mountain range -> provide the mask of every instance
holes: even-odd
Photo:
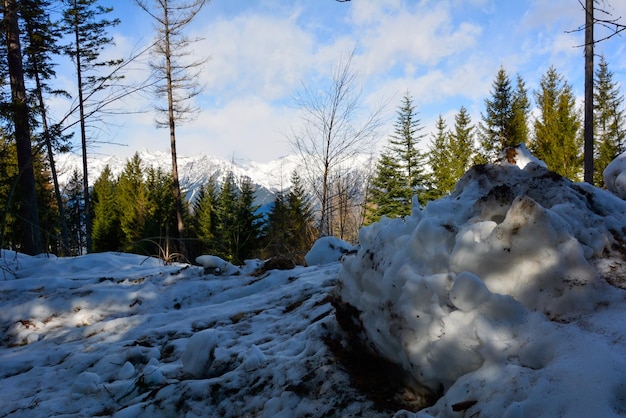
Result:
[[[293,171],[297,169],[300,164],[298,157],[294,155],[287,156],[265,163],[238,160],[228,161],[215,157],[200,153],[193,156],[177,156],[180,183],[188,201],[192,202],[200,187],[212,177],[220,183],[230,171],[234,173],[236,179],[248,176],[256,186],[255,199],[255,204],[264,206],[274,201],[275,192],[289,188]],[[88,156],[89,182],[93,184],[107,165],[116,177],[123,171],[130,158],[125,156]],[[57,156],[56,164],[60,185],[66,184],[75,168],[82,174],[82,159],[81,155],[70,153]],[[137,152],[142,162],[144,168],[153,167],[162,169],[167,172],[171,172],[171,157],[170,152],[142,149]]]

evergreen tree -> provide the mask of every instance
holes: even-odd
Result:
[[[82,190],[82,177],[79,171],[75,169],[72,173],[64,189],[65,200],[67,221],[69,236],[69,251],[71,255],[82,255],[85,248],[86,242],[86,229],[84,211],[84,204]]]
[[[234,260],[241,264],[244,260],[252,258],[256,255],[257,251],[260,247],[259,243],[259,239],[261,235],[261,215],[257,213],[259,206],[254,205],[254,189],[252,181],[249,177],[244,177],[241,181],[241,185],[238,200],[237,218],[235,224],[235,239],[236,245],[235,249]]]
[[[375,172],[370,184],[370,193],[371,209],[367,216],[367,223],[379,221],[382,216],[392,217],[403,217],[411,214],[411,208],[412,190],[407,188],[407,184],[400,165],[396,159],[392,156],[389,150],[385,150],[377,162]]]
[[[311,247],[315,239],[315,230],[314,225],[315,219],[310,196],[306,193],[301,179],[296,171],[293,171],[291,178],[291,186],[287,200],[288,204],[290,225],[288,238],[289,248],[289,252],[296,263],[304,264],[304,256]]]
[[[265,244],[264,254],[264,258],[275,257],[287,255],[289,251],[287,242],[288,238],[289,216],[288,203],[285,195],[285,191],[280,191],[275,194],[275,199],[267,215],[267,220],[263,231]]]
[[[516,80],[516,88],[513,94],[512,109],[512,113],[509,130],[509,140],[506,146],[525,144],[529,142],[530,135],[529,133],[528,118],[531,103],[528,94],[525,83],[518,73]]]
[[[582,168],[582,157],[581,153],[582,143],[580,132],[580,115],[575,106],[575,97],[571,87],[557,71],[551,66],[541,80],[539,90],[534,93],[540,114],[534,124],[534,142],[531,149],[535,156],[545,162],[549,169],[573,180],[577,180]]]
[[[24,22],[25,39],[24,43],[25,59],[24,66],[25,76],[34,82],[34,88],[32,93],[35,111],[39,116],[38,120],[42,129],[40,141],[46,149],[49,168],[54,187],[54,192],[58,214],[58,221],[61,231],[61,255],[70,246],[63,201],[57,174],[54,153],[56,149],[64,148],[69,137],[61,134],[60,126],[49,123],[44,95],[51,93],[55,95],[67,95],[65,91],[54,90],[48,85],[48,81],[56,77],[52,55],[60,53],[59,41],[61,36],[58,22],[51,21],[49,14],[51,2],[47,0],[21,0],[21,15]],[[32,118],[34,124],[37,118]]]
[[[431,168],[431,174],[430,187],[428,191],[428,197],[431,201],[437,199],[449,193],[453,189],[457,179],[451,168],[454,157],[451,153],[450,138],[451,134],[448,131],[446,122],[440,114],[436,124],[436,131],[433,135],[433,140],[428,153],[428,162]]]
[[[594,171],[594,185],[604,187],[603,172],[609,163],[624,151],[624,141],[626,134],[623,123],[624,117],[624,98],[617,84],[613,79],[613,72],[609,70],[607,61],[601,56],[598,69],[596,71],[596,76],[594,96],[594,136],[595,140]]]
[[[145,184],[143,178],[142,160],[136,152],[133,157],[128,160],[124,169],[118,178],[116,192],[116,198],[118,206],[120,223],[120,228],[122,235],[122,249],[129,251],[136,251],[140,249],[139,242],[143,237],[143,233],[146,220],[146,205],[147,207]]]
[[[6,135],[4,130],[0,130],[0,201],[2,205],[0,208],[0,228],[0,248],[5,248],[18,250],[21,242],[21,222],[19,221],[18,212],[19,199],[16,195],[16,189],[18,178],[19,169],[17,159],[16,142],[11,140],[10,136]]]
[[[42,248],[39,214],[34,169],[34,156],[31,144],[31,112],[28,105],[24,73],[23,57],[20,36],[20,28],[18,20],[19,2],[15,0],[5,0],[4,3],[2,24],[6,49],[6,58],[11,94],[10,104],[7,108],[12,122],[13,134],[16,145],[19,172],[18,183],[20,203],[19,208],[22,225],[21,251],[31,255],[41,254]]]
[[[452,158],[449,162],[449,166],[452,180],[456,183],[471,166],[473,163],[476,153],[474,141],[474,131],[475,127],[472,125],[471,118],[466,108],[462,106],[455,117],[455,123],[453,131],[449,134],[449,154]]]
[[[210,178],[207,183],[203,184],[200,189],[197,197],[193,206],[194,216],[194,226],[195,234],[200,244],[198,250],[203,254],[210,253],[215,253],[216,243],[215,244],[217,224],[218,188],[214,178]]]
[[[215,231],[217,247],[214,249],[217,255],[231,262],[235,262],[236,246],[235,231],[237,219],[238,207],[238,193],[233,172],[231,170],[226,176],[223,182],[218,196],[217,217],[218,223]]]
[[[377,163],[375,172],[371,184],[370,197],[373,210],[368,217],[369,222],[377,220],[383,215],[390,217],[401,217],[409,215],[412,209],[412,199],[414,194],[418,194],[425,188],[424,163],[424,157],[417,148],[418,143],[425,136],[418,133],[423,129],[416,114],[416,109],[409,94],[406,93],[398,110],[394,131],[390,137],[388,146],[382,153]]]
[[[483,162],[493,162],[504,148],[528,142],[528,127],[527,122],[530,105],[525,85],[522,79],[518,74],[515,90],[512,86],[511,82],[504,68],[501,66],[492,85],[491,99],[485,99],[485,112],[482,116],[482,121],[479,125],[480,152]]]
[[[106,34],[107,29],[119,25],[119,19],[108,20],[102,17],[114,10],[97,4],[97,0],[63,0],[64,5],[62,30],[71,38],[70,44],[65,47],[65,53],[70,56],[76,67],[76,75],[83,170],[83,188],[85,207],[85,214],[87,221],[87,252],[91,251],[91,219],[87,159],[87,127],[86,120],[88,115],[87,106],[87,99],[98,91],[106,89],[115,77],[110,74],[103,76],[97,74],[104,67],[118,66],[122,60],[100,60],[100,54],[105,48],[113,43],[113,39]]]
[[[177,257],[185,259],[186,255],[180,254],[177,249],[182,247],[179,245],[173,245],[172,238],[178,239],[176,232],[176,210],[174,197],[171,192],[173,179],[171,174],[165,172],[160,168],[148,167],[145,183],[146,203],[144,228],[142,232],[143,240],[142,246],[147,253],[152,254],[158,254],[163,259],[168,262],[173,261]]]
[[[117,206],[117,186],[110,167],[107,165],[93,185],[92,195],[93,203],[93,221],[92,236],[93,250],[97,252],[110,251],[114,251],[120,249],[120,225],[119,212]]]
[[[426,135],[419,133],[423,129],[417,116],[417,112],[412,99],[408,92],[403,96],[402,103],[397,113],[397,118],[394,131],[389,140],[390,149],[395,158],[398,162],[404,175],[407,189],[411,190],[411,195],[416,193],[424,184],[424,157],[417,147],[419,143]]]

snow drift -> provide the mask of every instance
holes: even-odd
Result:
[[[530,161],[523,169],[513,164],[475,166],[463,176],[452,195],[429,204],[405,219],[386,219],[362,229],[359,236],[360,248],[356,256],[345,258],[337,287],[337,309],[350,317],[351,324],[341,324],[357,337],[364,348],[371,347],[384,357],[402,366],[408,375],[435,395],[446,393],[434,407],[418,416],[450,416],[453,412],[471,408],[488,416],[610,416],[625,407],[624,390],[615,395],[615,387],[623,387],[623,381],[607,379],[606,385],[575,378],[587,374],[610,376],[612,366],[626,373],[624,357],[610,352],[600,361],[591,361],[572,351],[569,345],[576,342],[568,324],[577,324],[591,313],[601,311],[613,302],[624,299],[624,293],[606,282],[615,280],[601,258],[623,246],[626,204],[615,196],[585,184],[574,183]],[[566,393],[546,405],[544,391],[558,386]],[[603,393],[592,402],[580,402],[599,392]],[[548,374],[550,382],[530,383]],[[562,376],[556,372],[564,367],[573,367]]]

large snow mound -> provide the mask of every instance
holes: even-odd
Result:
[[[344,261],[337,287],[338,309],[349,307],[353,321],[357,322],[363,347],[372,347],[384,357],[401,366],[412,378],[435,393],[446,393],[436,405],[418,416],[451,416],[453,412],[468,409],[489,416],[610,416],[626,409],[624,382],[622,378],[589,381],[582,376],[613,376],[615,368],[626,374],[626,360],[618,353],[602,348],[600,357],[587,359],[588,352],[572,351],[579,338],[580,322],[589,321],[588,314],[600,312],[611,304],[624,299],[623,291],[606,283],[617,279],[609,276],[616,264],[608,268],[601,258],[623,246],[626,203],[611,194],[585,184],[574,183],[531,161],[522,168],[510,164],[477,166],[467,172],[449,197],[432,202],[405,219],[386,219],[360,230],[358,253]],[[547,404],[545,396],[557,387],[564,392]]]

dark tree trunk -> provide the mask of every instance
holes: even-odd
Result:
[[[12,112],[14,124],[18,164],[18,184],[21,198],[20,207],[20,213],[23,223],[22,251],[33,256],[42,252],[42,245],[34,175],[33,158],[30,137],[29,119],[21,51],[17,10],[18,6],[16,0],[4,0],[4,20],[6,36],[8,64],[12,97]]]
[[[594,160],[593,113],[593,105],[594,49],[594,36],[593,32],[594,20],[594,0],[586,0],[586,4],[585,11],[586,15],[585,32],[585,72],[584,93],[585,97],[584,110],[584,181],[593,184],[593,173],[594,169],[593,164]]]

